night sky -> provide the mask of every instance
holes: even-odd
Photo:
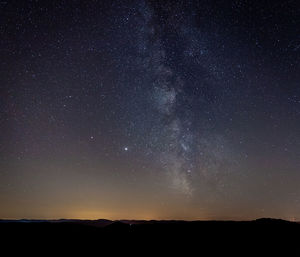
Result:
[[[298,1],[235,0],[171,1],[146,0],[116,1],[4,1],[0,1],[0,80],[1,84],[0,123],[0,218],[18,218],[153,219],[249,219],[268,217],[300,220],[300,10]]]

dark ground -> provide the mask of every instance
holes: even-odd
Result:
[[[141,251],[140,256],[149,253],[156,255],[157,251],[165,251],[169,253],[181,253],[185,256],[192,252],[201,255],[205,252],[216,253],[236,252],[241,256],[251,252],[255,256],[262,252],[269,253],[281,250],[285,252],[284,256],[289,256],[288,251],[292,250],[299,251],[300,241],[300,223],[281,220],[267,219],[259,219],[252,221],[194,221],[190,222],[184,221],[130,221],[126,220],[120,221],[98,220],[68,220],[40,221],[25,220],[13,221],[4,220],[0,221],[1,247],[9,247],[10,251],[31,252],[41,248],[43,253],[51,251],[83,252],[85,257],[90,250],[100,253],[109,252],[132,252]]]

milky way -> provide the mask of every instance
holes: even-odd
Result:
[[[193,17],[189,18],[180,24],[173,20],[164,24],[159,23],[156,16],[147,4],[140,2],[138,10],[138,22],[141,26],[138,33],[136,51],[138,68],[147,76],[142,85],[147,94],[141,96],[153,111],[146,119],[150,119],[149,131],[152,133],[148,139],[150,143],[147,150],[153,154],[162,173],[166,175],[169,182],[169,186],[188,196],[192,196],[194,189],[193,180],[211,180],[217,185],[222,182],[221,176],[226,174],[225,162],[229,163],[233,157],[228,154],[228,146],[222,136],[216,132],[209,126],[214,115],[218,115],[217,111],[220,107],[219,96],[214,93],[218,90],[210,87],[220,86],[219,93],[224,85],[220,82],[214,86],[213,79],[216,73],[209,67],[198,66],[198,55],[204,55],[210,59],[209,54],[202,42],[201,34],[195,36],[193,32],[189,31],[189,27],[195,22]],[[169,49],[168,40],[183,43],[178,49]],[[181,65],[194,65],[193,70],[187,70]],[[136,119],[135,123],[140,122],[144,123],[144,119]],[[176,63],[172,62],[172,58],[178,59]],[[165,30],[171,35],[164,35]],[[190,77],[197,78],[193,82]],[[213,94],[209,97],[204,94]],[[192,86],[194,91],[189,91]],[[167,13],[170,17],[173,13]],[[203,94],[202,90],[208,91]]]

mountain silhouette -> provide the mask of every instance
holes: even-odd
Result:
[[[199,251],[208,251],[222,253],[227,249],[236,250],[241,248],[248,251],[256,249],[264,249],[269,252],[278,248],[291,249],[298,245],[298,237],[294,235],[300,235],[300,223],[276,219],[262,218],[251,221],[180,221],[166,220],[159,221],[153,220],[149,221],[127,220],[112,221],[110,220],[70,220],[66,219],[54,220],[0,220],[0,229],[2,237],[1,245],[5,246],[12,245],[10,249],[14,249],[16,245],[35,246],[42,246],[46,249],[50,247],[58,247],[71,250],[79,247],[85,251],[88,249],[94,249],[103,253],[104,249],[111,252],[118,251],[133,250],[142,247],[148,251],[155,249],[165,249],[166,252],[183,250],[185,254],[188,250]],[[146,252],[139,252],[142,254]]]

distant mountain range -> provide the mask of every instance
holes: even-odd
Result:
[[[44,249],[54,249],[58,251],[63,248],[68,254],[71,249],[77,255],[77,249],[81,249],[86,257],[87,248],[102,254],[105,248],[109,253],[121,251],[123,254],[125,250],[130,253],[135,249],[142,256],[152,250],[152,256],[156,256],[163,247],[168,254],[171,250],[177,254],[179,248],[182,252],[182,256],[187,256],[186,251],[190,250],[190,253],[207,251],[223,255],[225,250],[234,250],[243,249],[238,256],[244,256],[245,252],[253,251],[254,256],[263,249],[269,253],[271,249],[277,253],[277,248],[290,249],[298,249],[300,230],[300,223],[277,219],[263,218],[251,221],[193,221],[171,220],[108,220],[104,219],[92,220],[67,219],[49,220],[33,220],[29,219],[13,220],[0,220],[0,226],[1,246],[9,246],[9,252],[13,249],[21,250],[28,249],[32,250],[38,246]],[[139,249],[143,249],[141,253]]]
[[[209,223],[246,223],[269,224],[300,224],[300,222],[296,221],[289,221],[281,219],[267,218],[259,218],[259,219],[248,221],[221,220],[197,220],[193,221],[177,220],[125,220],[127,219],[122,220],[118,220],[98,219],[94,220],[82,219],[0,219],[0,223],[66,223],[81,224],[93,226],[98,227],[105,227],[114,223],[122,223],[130,225],[155,224],[180,224],[191,225]]]

